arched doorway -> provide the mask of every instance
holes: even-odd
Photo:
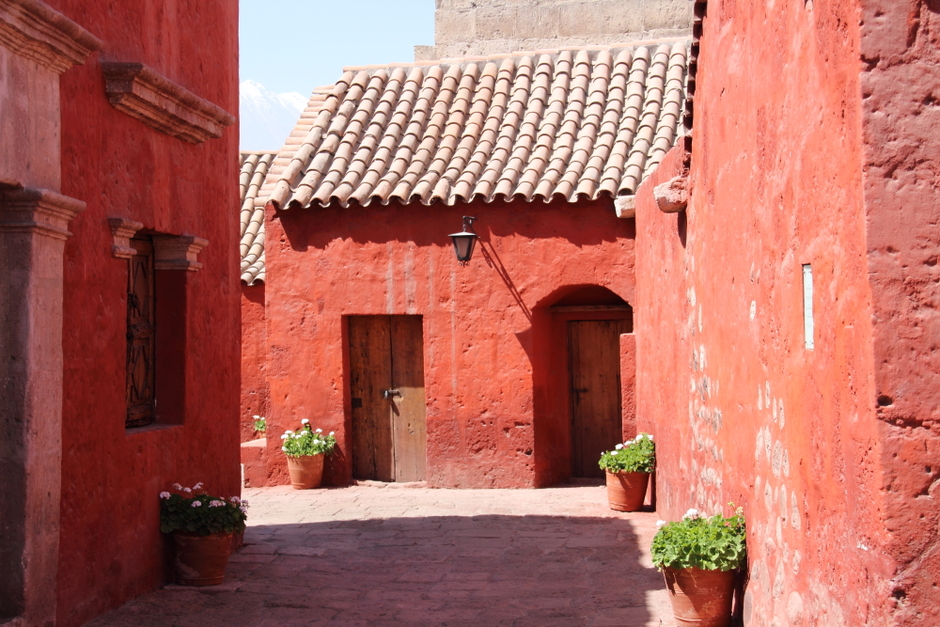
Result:
[[[549,345],[549,370],[544,379],[546,403],[539,416],[538,426],[544,448],[548,453],[547,483],[573,478],[598,478],[604,475],[597,464],[601,452],[610,449],[635,429],[633,394],[635,374],[633,367],[633,310],[630,304],[611,290],[597,285],[578,285],[558,289],[540,311],[550,330],[543,336]]]

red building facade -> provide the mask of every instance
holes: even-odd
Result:
[[[20,387],[5,396],[4,430],[22,424],[22,430],[3,434],[4,494],[0,571],[0,621],[18,618],[28,624],[76,625],[164,582],[164,537],[159,533],[159,492],[176,481],[191,485],[199,480],[218,493],[238,494],[238,338],[239,312],[235,216],[221,208],[237,204],[237,131],[231,114],[237,107],[237,5],[219,0],[205,3],[149,2],[116,5],[69,1],[12,0],[0,4],[5,84],[2,118],[20,131],[3,139],[2,247],[6,258],[19,264],[3,294],[5,311],[14,315],[3,336],[3,349],[26,366]]]
[[[632,192],[671,146],[681,126],[688,41],[683,40],[351,70],[332,88],[319,91],[268,173],[251,216],[243,212],[243,234],[264,215],[266,383],[269,399],[266,482],[287,482],[278,435],[304,418],[339,437],[339,451],[327,461],[326,482],[344,486],[351,478],[422,482],[441,487],[539,487],[577,476],[596,476],[599,453],[633,432],[632,379],[621,381],[621,334],[632,334],[634,290]],[[459,266],[448,235],[460,229],[463,216],[473,216],[479,246],[469,265]],[[629,362],[633,343],[623,343]]]
[[[936,38],[940,18],[928,2],[896,3],[863,0],[859,3],[797,2],[770,8],[748,2],[699,2],[700,52],[697,65],[691,168],[680,149],[671,154],[637,196],[637,426],[657,434],[659,511],[672,520],[693,506],[711,513],[733,501],[747,510],[750,578],[744,608],[745,624],[834,625],[931,625],[939,622],[936,581],[940,580],[936,461],[938,455],[936,353],[936,111],[932,101],[940,83]],[[671,215],[657,210],[653,187],[681,175],[690,189],[687,211]]]

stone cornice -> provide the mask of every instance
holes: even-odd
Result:
[[[134,237],[143,227],[142,223],[127,219],[118,217],[109,217],[108,222],[112,232],[113,239],[112,250],[112,254],[115,258],[128,259],[134,256],[136,252],[130,243],[130,239]]]
[[[141,63],[103,62],[101,64],[106,82],[106,91],[110,101],[114,107],[159,131],[194,144],[222,136],[223,127],[234,124],[236,118],[220,107],[200,97]]]
[[[85,202],[48,190],[27,188],[0,192],[0,232],[33,232],[57,239],[66,240],[72,234],[68,229],[68,223],[86,208]]]
[[[154,268],[158,270],[181,270],[196,271],[202,268],[202,264],[197,261],[197,254],[208,244],[207,240],[191,235],[152,235],[154,250]]]
[[[103,42],[80,26],[39,0],[0,0],[0,44],[16,54],[34,61],[59,74],[76,65],[82,64],[89,55],[103,47]]]

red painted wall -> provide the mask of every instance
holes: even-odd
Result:
[[[269,460],[275,460],[278,482],[287,482],[279,435],[305,417],[327,431],[336,431],[341,453],[328,458],[325,482],[342,485],[351,480],[347,339],[343,316],[353,314],[415,314],[423,316],[427,434],[428,485],[439,487],[530,487],[552,484],[570,475],[569,417],[564,344],[548,307],[584,285],[604,286],[628,303],[633,303],[633,221],[616,218],[610,201],[594,203],[478,203],[456,208],[423,205],[289,211],[267,216],[267,302],[271,407],[269,418]],[[460,229],[462,215],[475,215],[480,242],[469,266],[458,266],[448,234]]]
[[[269,396],[266,376],[267,352],[267,342],[265,304],[265,284],[260,281],[251,286],[241,283],[241,390],[240,431],[242,443],[264,436],[255,432],[253,415],[266,416],[269,412]]]
[[[640,192],[637,211],[637,287],[638,429],[655,432],[658,446],[658,505],[662,518],[677,519],[691,506],[712,514],[731,500],[745,508],[748,523],[750,580],[745,601],[745,624],[834,625],[884,624],[890,612],[892,561],[888,554],[881,465],[890,448],[875,410],[876,391],[863,173],[859,14],[854,3],[816,2],[756,3],[741,0],[708,2],[698,66],[689,210],[668,216],[655,209],[651,187],[678,174],[681,155],[673,154]],[[812,264],[814,282],[815,348],[804,348],[802,264]]]
[[[937,2],[914,0],[902,3],[885,0],[863,0],[861,37],[864,156],[864,185],[868,265],[873,294],[875,389],[882,446],[883,490],[887,530],[891,537],[888,552],[897,564],[889,590],[897,625],[940,625],[940,421],[940,284],[938,216],[940,156],[940,7]]]
[[[105,41],[105,50],[62,76],[62,193],[86,201],[88,209],[71,223],[72,236],[66,244],[65,283],[63,448],[58,606],[60,627],[78,624],[164,582],[164,539],[160,533],[158,493],[176,481],[189,485],[202,480],[210,490],[230,495],[239,493],[238,455],[239,307],[237,222],[238,190],[238,127],[227,127],[222,138],[195,145],[158,132],[113,108],[106,97],[99,59],[142,62],[191,91],[233,113],[237,112],[237,3],[221,0],[193,3],[176,0],[89,3],[81,0],[49,0],[50,4]],[[179,366],[172,390],[157,388],[158,408],[163,425],[129,431],[124,428],[127,261],[111,257],[112,238],[107,217],[125,217],[160,232],[198,235],[210,242],[198,255],[204,267],[198,272],[166,271],[158,286],[157,305],[171,316],[183,316],[172,339],[158,336],[157,349]],[[179,409],[169,412],[159,399],[174,400]]]

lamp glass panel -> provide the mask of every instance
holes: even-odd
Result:
[[[470,259],[471,257],[476,237],[474,234],[461,234],[452,236],[454,242],[456,255],[458,260],[465,261]]]

